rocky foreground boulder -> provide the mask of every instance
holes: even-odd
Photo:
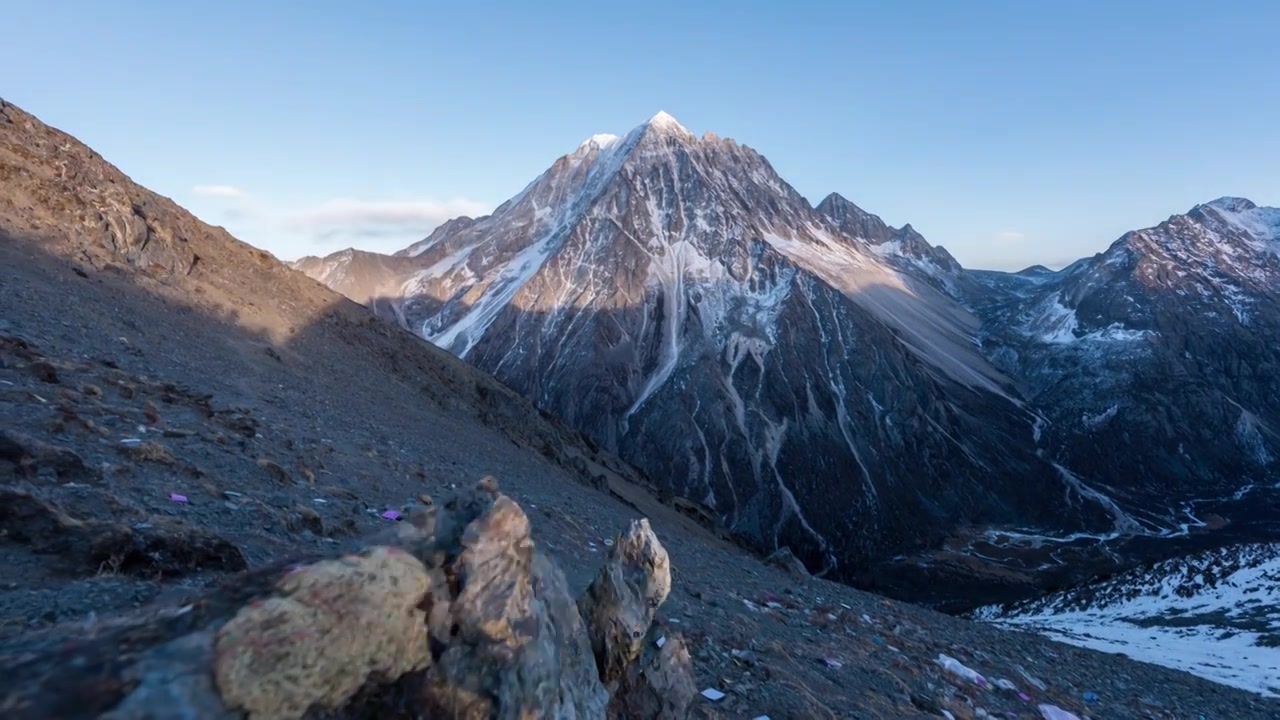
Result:
[[[487,478],[442,504],[412,508],[394,530],[345,555],[290,562],[245,573],[190,604],[32,634],[7,645],[0,659],[0,716],[16,720],[59,717],[128,720],[182,718],[245,718],[252,720],[415,718],[591,720],[609,718],[663,720],[687,717],[694,690],[691,661],[681,637],[667,632],[654,639],[653,618],[671,588],[670,561],[646,520],[637,520],[616,539],[598,577],[576,603],[562,570],[532,541],[530,521],[521,508]]]

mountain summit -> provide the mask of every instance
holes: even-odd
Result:
[[[1063,270],[1012,274],[969,271],[907,224],[897,229],[834,192],[814,208],[752,148],[711,134],[698,138],[661,112],[622,137],[598,135],[563,157],[489,217],[451,221],[392,259],[368,258],[340,273],[380,292],[361,299],[381,314],[485,370],[642,469],[663,492],[690,501],[763,552],[788,547],[813,570],[935,603],[939,575],[969,577],[963,591],[993,599],[1021,584],[1061,583],[1065,577],[1172,551],[1189,541],[1201,512],[1232,509],[1232,496],[1274,474],[1280,388],[1257,368],[1277,367],[1275,213],[1241,199],[1221,198],[1150,229],[1128,233],[1104,253]],[[301,265],[316,278],[333,277],[342,257]],[[1221,332],[1242,333],[1230,347],[1215,340]],[[992,574],[973,583],[976,566]]]
[[[1036,449],[1032,415],[1022,409],[1012,381],[984,357],[975,342],[980,321],[948,294],[946,276],[960,266],[908,227],[863,233],[845,224],[854,212],[836,213],[834,199],[815,209],[752,148],[708,134],[700,140],[662,112],[621,138],[583,143],[489,216],[439,229],[404,253],[414,265],[393,271],[380,283],[387,293],[371,302],[385,315],[494,375],[643,469],[663,491],[702,504],[723,524],[765,551],[788,546],[815,570],[850,579],[877,560],[930,546],[959,524],[1025,522],[1062,528],[1107,527],[1107,512],[1089,504],[1065,513],[1045,507],[1041,497],[1066,491],[1059,476]],[[326,276],[320,267],[303,266],[317,278]]]

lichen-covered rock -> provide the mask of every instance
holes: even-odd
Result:
[[[650,633],[640,660],[627,666],[608,707],[607,717],[611,720],[683,720],[688,717],[689,709],[697,693],[691,658],[682,636],[678,634],[665,634],[655,627]]]
[[[633,521],[627,532],[617,538],[599,574],[579,601],[579,608],[587,627],[601,680],[608,686],[622,676],[625,669],[639,658],[644,640],[659,607],[667,598],[671,586],[670,563],[668,555],[652,530],[646,518]]]
[[[797,578],[807,578],[811,576],[808,570],[804,565],[794,554],[789,547],[784,546],[771,554],[766,559],[767,563],[785,571]]]
[[[279,585],[281,595],[250,604],[224,625],[218,633],[214,666],[216,682],[226,705],[245,710],[251,720],[290,720],[301,717],[311,707],[334,708],[349,699],[370,677],[395,678],[430,664],[425,615],[419,606],[431,585],[431,577],[419,559],[396,548],[378,547],[365,554],[308,565],[284,576]]]
[[[607,696],[588,659],[585,635],[566,581],[549,560],[535,552],[527,517],[515,502],[497,492],[495,487],[482,481],[473,496],[445,506],[466,515],[491,502],[487,510],[464,528],[459,541],[463,550],[447,571],[454,592],[448,616],[448,634],[432,633],[438,653],[424,690],[427,714],[478,720],[539,717],[560,719],[603,718]],[[451,543],[456,517],[438,525],[443,541]]]

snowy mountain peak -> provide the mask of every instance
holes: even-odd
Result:
[[[658,129],[687,131],[673,116],[664,111],[660,110],[645,123],[648,127]]]
[[[621,140],[619,136],[607,133],[601,133],[593,135],[579,145],[578,150],[580,151],[592,148],[600,149],[604,149],[613,145]]]
[[[1204,204],[1216,209],[1228,212],[1242,212],[1257,209],[1258,205],[1247,199],[1238,197],[1224,196]]]
[[[632,132],[641,136],[673,138],[696,142],[697,138],[694,134],[682,125],[671,115],[664,111],[660,111]]]

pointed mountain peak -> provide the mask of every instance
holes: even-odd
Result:
[[[829,216],[837,215],[844,216],[848,215],[863,216],[872,216],[872,214],[865,211],[851,201],[836,192],[832,192],[823,199],[817,206],[818,210]]]
[[[660,110],[646,122],[647,126],[659,129],[686,130],[672,115]]]
[[[849,235],[877,245],[886,242],[892,238],[894,230],[879,217],[862,209],[836,192],[832,192],[817,205],[816,210],[832,222],[843,232]]]
[[[645,136],[668,137],[675,137],[696,140],[696,136],[681,124],[671,115],[664,111],[660,111],[635,130],[640,134]]]

